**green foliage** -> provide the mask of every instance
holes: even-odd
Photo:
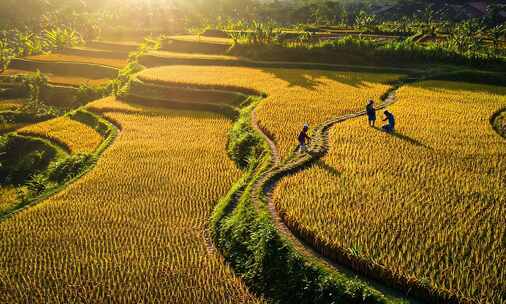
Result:
[[[80,34],[75,30],[69,27],[65,27],[60,25],[61,26],[55,26],[49,29],[46,29],[39,34],[33,31],[27,29],[25,30],[13,29],[0,31],[0,72],[7,68],[10,62],[13,58],[40,54],[54,50],[60,50],[69,47],[75,46],[81,43],[82,41]]]
[[[489,37],[492,41],[494,49],[494,52],[498,52],[500,44],[501,40],[502,40],[506,39],[506,24],[501,24],[495,26],[488,31],[488,35]]]
[[[230,38],[234,40],[234,44],[238,44],[260,46],[265,46],[278,43],[282,35],[282,31],[276,23],[272,22],[262,22],[254,20],[252,22],[236,21],[238,22],[229,21],[226,26]]]
[[[76,96],[76,106],[81,106],[86,104],[91,101],[99,99],[107,96],[111,94],[112,89],[110,85],[98,86],[91,86],[87,84],[81,84],[78,89]]]
[[[29,100],[18,110],[21,112],[28,115],[37,116],[45,116],[54,117],[60,115],[62,111],[50,106],[46,104],[42,97],[42,91],[48,87],[48,81],[47,77],[38,70],[35,73],[23,75],[19,75],[12,77],[15,82],[21,83],[25,90],[29,92]]]
[[[364,11],[363,10],[359,12],[359,13],[355,18],[355,25],[363,31],[367,31],[371,32],[374,31],[374,25],[376,21],[376,16],[368,14]]]
[[[31,177],[25,184],[25,185],[30,192],[36,195],[38,195],[43,192],[47,189],[47,180],[44,174],[36,174]]]
[[[235,161],[239,166],[241,168],[247,168],[252,159],[258,159],[261,153],[263,152],[260,145],[261,139],[251,127],[251,113],[258,102],[254,102],[250,105],[242,109],[238,118],[229,132],[229,140],[227,146],[227,151],[231,159]]]
[[[139,72],[145,68],[141,65],[140,65],[138,61],[140,57],[146,54],[150,51],[156,50],[160,48],[162,41],[166,38],[163,36],[159,36],[161,37],[155,38],[151,37],[145,38],[143,43],[139,47],[137,51],[130,54],[128,64],[123,69],[118,72],[118,77],[111,82],[111,91],[114,96],[123,96],[129,91],[132,75]]]
[[[30,100],[34,102],[42,102],[41,92],[48,84],[48,78],[38,70],[34,74],[22,75],[16,77],[16,80],[21,82],[25,85],[29,92]]]
[[[98,132],[102,137],[106,138],[113,132],[112,127],[103,120],[103,119],[92,113],[84,110],[79,110],[70,114],[70,118],[74,120],[78,121],[92,128]]]
[[[379,45],[373,40],[361,37],[356,37],[348,35],[340,39],[332,40],[321,43],[320,47],[331,49],[343,49],[348,50],[369,49],[374,49]]]
[[[13,135],[4,136],[0,143],[0,162],[2,165],[0,168],[0,184],[11,184],[18,185],[23,183],[33,176],[45,169],[49,165],[50,161],[56,157],[57,152],[53,147],[43,140],[39,140]]]
[[[89,154],[77,154],[66,158],[53,163],[49,166],[48,170],[47,179],[51,181],[56,183],[61,184],[77,176],[83,172],[86,168],[90,166],[95,162],[95,158]]]
[[[453,50],[458,54],[466,55],[472,57],[476,57],[478,53],[482,50],[483,46],[484,33],[485,27],[478,22],[470,20],[461,23],[456,25],[450,34],[447,40],[446,45],[449,50]]]
[[[140,72],[143,68],[137,61],[137,55],[135,55],[135,60],[130,60],[128,64],[123,69],[119,71],[117,78],[111,81],[110,85],[111,87],[111,91],[114,96],[124,96],[128,92],[130,88],[131,78],[135,73]]]
[[[57,27],[58,28],[48,29],[44,30],[43,34],[43,38],[47,41],[51,49],[58,50],[62,50],[66,48],[73,47],[80,44],[82,42],[82,38],[80,37],[79,33],[72,29],[64,27],[65,28]]]
[[[497,112],[492,116],[490,120],[493,127],[497,132],[500,135],[506,139],[506,108],[504,108]]]
[[[4,71],[9,65],[11,61],[15,56],[15,50],[10,47],[9,46],[6,41],[2,40],[0,40],[0,73]]]

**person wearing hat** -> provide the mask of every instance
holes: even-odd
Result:
[[[309,131],[309,125],[306,123],[305,123],[303,128],[298,137],[299,144],[296,149],[295,152],[304,152],[307,150],[306,141],[307,140],[311,140],[311,139],[307,134],[308,129]]]
[[[372,128],[373,127],[375,126],[376,116],[376,110],[374,106],[374,101],[370,99],[366,107],[366,113],[368,117],[369,124]]]
[[[387,132],[390,133],[394,132],[395,128],[395,120],[394,115],[387,110],[384,111],[385,117],[386,118],[382,120],[384,121],[388,121],[388,124],[383,126],[382,129]]]

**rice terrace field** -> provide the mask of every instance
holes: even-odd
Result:
[[[309,1],[208,0],[191,2],[179,0],[29,1],[0,2],[0,303],[407,303],[506,304],[506,36],[506,3],[426,1],[315,0]]]

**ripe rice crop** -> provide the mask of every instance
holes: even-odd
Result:
[[[138,75],[140,80],[177,84],[192,84],[236,90],[247,89],[265,93],[269,96],[257,107],[256,116],[259,126],[272,136],[275,141],[282,156],[286,156],[294,147],[298,133],[306,121],[313,126],[333,116],[354,112],[365,106],[366,100],[372,98],[377,100],[390,86],[385,83],[399,78],[399,75],[389,74],[364,73],[290,69],[231,67],[208,66],[204,67],[192,66],[170,66],[145,70]]]
[[[99,146],[103,139],[95,130],[88,126],[65,116],[43,122],[27,126],[18,130],[19,134],[38,137],[46,138],[59,144],[67,148],[68,151],[73,154],[78,153],[92,153]]]
[[[106,151],[92,171],[54,197],[0,224],[0,289],[5,302],[28,302],[145,303],[165,302],[176,303],[242,303],[261,302],[250,294],[244,285],[223,262],[219,255],[206,244],[205,236],[209,218],[215,204],[227,191],[240,172],[228,158],[224,148],[231,122],[218,114],[144,108],[139,113],[110,112],[106,114],[122,124],[123,129],[113,145]]]
[[[309,231],[331,249],[346,249],[371,261],[382,265],[408,278],[415,278],[435,288],[444,290],[485,303],[503,303],[506,286],[506,248],[504,241],[506,230],[506,141],[493,130],[489,121],[492,114],[506,104],[506,88],[441,81],[429,81],[401,88],[397,96],[398,102],[389,108],[397,117],[397,132],[391,135],[367,126],[366,117],[337,125],[330,132],[330,150],[327,156],[309,169],[282,180],[273,193],[274,204],[286,215],[285,220],[292,227],[300,227],[301,231]]]
[[[48,78],[48,82],[52,84],[63,85],[75,86],[79,86],[82,84],[86,84],[92,86],[106,85],[111,79],[103,78],[98,78],[94,79],[85,77],[70,75],[64,75],[49,73],[42,73]],[[32,74],[33,71],[22,70],[18,69],[8,69],[4,71],[0,75],[17,75]]]
[[[210,54],[190,53],[173,52],[167,51],[151,51],[147,54],[163,58],[180,59],[196,59],[209,60],[232,61],[239,60],[240,58],[235,56]]]
[[[16,189],[16,187],[9,185],[3,185],[1,186],[0,187],[0,214],[8,210],[18,201],[18,197]]]
[[[128,62],[127,58],[124,59],[108,58],[91,57],[74,55],[66,54],[51,53],[49,54],[37,55],[25,57],[27,58],[25,59],[41,61],[58,62],[70,62],[85,63],[103,65],[108,66],[115,67],[120,69],[126,66]]]
[[[85,84],[89,86],[99,86],[107,84],[111,80],[106,78],[97,78],[95,79],[84,77],[79,76],[61,75],[50,73],[43,73],[48,78],[48,82],[52,84],[60,85],[79,86]]]
[[[24,105],[25,101],[20,99],[7,99],[5,100],[0,100],[0,111],[16,110]]]
[[[106,97],[101,99],[91,102],[87,105],[87,108],[92,111],[98,113],[116,112],[133,113],[141,113],[143,110],[143,105],[131,104],[118,100],[114,97]]]

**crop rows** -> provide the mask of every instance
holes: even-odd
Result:
[[[492,128],[489,121],[490,115],[506,104],[506,89],[497,87],[438,81],[428,81],[420,84],[402,87],[397,94],[398,102],[389,109],[397,116],[398,125],[396,134],[390,135],[368,126],[365,118],[337,125],[330,132],[330,150],[327,156],[309,169],[282,180],[274,192],[273,199],[289,226],[312,233],[329,248],[334,250],[345,249],[370,261],[384,266],[407,278],[412,278],[436,288],[484,303],[503,303],[506,286],[506,248],[504,242],[506,228],[506,143]]]
[[[4,212],[10,208],[12,207],[13,203],[17,201],[18,199],[17,190],[16,192],[16,187],[9,185],[2,185],[0,188],[0,213]]]
[[[0,224],[0,288],[2,295],[0,302],[69,302],[102,303],[106,302],[141,303],[167,302],[172,303],[235,303],[258,302],[215,252],[208,247],[205,237],[208,221],[214,205],[227,191],[241,173],[227,157],[225,147],[230,121],[216,114],[156,109],[139,107],[136,113],[114,112],[115,105],[122,103],[109,100],[111,105],[106,115],[122,125],[122,131],[114,144],[105,152],[91,172],[52,198]]]
[[[367,99],[372,98],[377,100],[389,87],[388,82],[398,79],[400,75],[386,74],[364,73],[290,69],[230,67],[211,66],[207,67],[189,66],[171,66],[151,69],[141,72],[138,77],[144,81],[159,82],[177,84],[192,84],[236,90],[245,89],[254,90],[268,94],[267,98],[259,105],[256,111],[256,116],[259,126],[274,139],[282,156],[286,156],[294,147],[298,133],[305,121],[314,126],[331,117],[348,113],[355,112],[363,107]]]
[[[93,57],[73,55],[68,54],[50,53],[52,54],[36,55],[27,57],[27,59],[40,61],[59,62],[70,62],[85,63],[102,65],[109,66],[121,69],[127,65],[127,58],[123,59],[107,58]]]
[[[67,148],[68,151],[73,154],[78,153],[92,153],[99,146],[103,139],[95,130],[86,125],[71,119],[71,118],[64,116],[47,121],[27,126],[22,128],[17,131],[19,134],[38,137],[46,138]]]
[[[241,59],[235,56],[225,55],[208,54],[194,53],[186,53],[166,51],[150,51],[149,54],[154,56],[163,58],[180,59],[193,59],[210,60],[233,61]]]
[[[73,75],[65,75],[50,73],[43,73],[48,79],[49,83],[53,84],[71,86],[79,86],[83,84],[86,84],[90,86],[97,86],[106,84],[111,80],[106,78],[90,78],[81,76]],[[21,75],[30,74],[34,72],[32,71],[22,70],[18,69],[8,69],[1,73],[0,75]]]

